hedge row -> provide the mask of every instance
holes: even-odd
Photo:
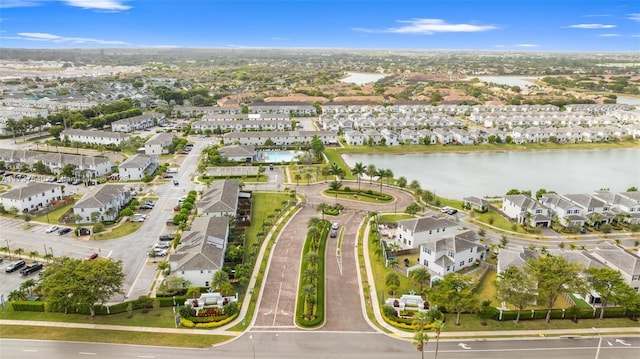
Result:
[[[302,296],[301,285],[298,289],[298,297],[296,311],[296,316],[299,324],[304,327],[315,327],[319,325],[324,321],[325,293],[325,280],[324,276],[325,272],[325,251],[329,229],[329,222],[325,220],[320,236],[320,240],[317,252],[319,256],[318,269],[319,275],[317,281],[316,316],[316,318],[312,320],[305,320],[303,315],[304,301],[304,297]],[[307,253],[310,251],[311,241],[309,237],[307,237],[303,249],[303,253]],[[302,277],[302,272],[306,267],[306,262],[303,255],[300,271],[301,270],[300,276]]]
[[[148,308],[143,301],[136,299],[129,301],[123,302],[109,306],[105,306],[99,305],[94,307],[95,315],[101,315],[116,314],[126,312],[128,309],[129,302],[132,306],[132,310],[136,310]],[[65,312],[64,308],[54,307],[49,305],[48,302],[32,301],[16,301],[11,302],[12,308],[16,311],[44,312],[45,310],[49,312]],[[76,306],[69,306],[67,309],[67,313],[90,314],[90,309],[88,305],[78,305]],[[169,307],[174,306],[174,301],[173,297],[159,297],[151,300],[158,300],[160,307]],[[178,305],[182,305],[186,298],[181,296],[175,296],[175,303]]]

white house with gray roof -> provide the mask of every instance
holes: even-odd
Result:
[[[208,216],[218,217],[225,216],[230,216],[235,217],[238,205],[239,183],[237,180],[221,180],[219,181],[213,181],[210,187],[205,190],[201,198],[196,205],[198,214]]]
[[[416,248],[423,244],[455,235],[457,231],[457,223],[451,220],[444,218],[438,218],[435,215],[398,221],[397,234],[397,243],[402,248]]]
[[[172,274],[179,276],[188,281],[194,286],[201,287],[209,287],[213,276],[215,272],[223,268],[225,252],[227,247],[227,241],[229,233],[229,217],[221,216],[223,217],[196,217],[192,223],[189,231],[184,232],[179,245],[174,253],[170,254],[168,261],[171,267]]]
[[[146,174],[151,174],[158,168],[158,159],[156,155],[137,154],[130,157],[118,167],[119,169],[119,178],[124,181],[137,180],[142,180]]]
[[[486,248],[480,244],[480,238],[471,230],[423,243],[420,247],[419,258],[419,263],[427,268],[434,274],[442,278],[444,275],[455,272],[474,265],[478,261],[483,261],[486,257]]]
[[[611,268],[619,271],[626,283],[640,293],[640,257],[636,254],[632,253],[609,242],[602,242],[592,251],[592,255],[606,265]]]
[[[149,139],[145,144],[145,155],[155,155],[168,154],[170,146],[176,136],[172,133],[160,133]]]
[[[250,163],[256,160],[257,154],[255,146],[229,145],[230,146],[225,146],[218,149],[219,155],[228,159],[226,160],[246,163]]]
[[[539,226],[550,227],[552,220],[549,209],[528,196],[518,194],[516,195],[506,195],[503,199],[502,210],[508,218],[522,224],[527,224],[533,227]]]
[[[164,123],[165,118],[165,114],[155,113],[150,113],[123,119],[115,121],[111,123],[111,128],[113,132],[131,132],[141,130],[155,126]]]
[[[60,133],[60,140],[63,141],[68,140],[72,142],[77,142],[95,145],[113,145],[118,146],[123,142],[131,139],[131,136],[127,134],[118,132],[111,132],[95,130],[69,129],[66,129]]]
[[[4,193],[0,194],[0,202],[6,210],[8,210],[14,207],[20,212],[34,211],[48,206],[52,200],[61,200],[63,195],[61,186],[59,185],[46,183],[30,182],[24,187],[12,189]]]
[[[132,197],[130,191],[125,188],[125,185],[115,184],[106,184],[93,188],[78,201],[73,207],[73,214],[79,219],[76,223],[93,223],[92,216],[95,212],[97,214],[96,221],[111,221],[115,219],[122,208],[131,201]]]

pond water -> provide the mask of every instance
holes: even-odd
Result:
[[[626,104],[636,106],[640,106],[640,98],[634,97],[622,96],[618,96],[616,102],[619,104]]]
[[[435,191],[437,195],[449,198],[458,199],[468,196],[501,196],[511,189],[530,190],[534,193],[540,188],[561,193],[587,193],[603,188],[608,188],[612,191],[623,191],[632,186],[640,187],[640,148],[632,149],[527,151],[451,153],[416,154],[396,155],[392,154],[380,155],[342,155],[349,168],[361,161],[364,165],[374,164],[378,168],[392,169],[395,179],[404,176],[408,181],[417,180],[423,189]]]
[[[382,74],[372,73],[368,73],[346,72],[349,76],[345,78],[340,80],[340,82],[351,83],[358,85],[363,85],[369,83],[375,82],[387,76],[388,75]]]
[[[495,83],[510,86],[518,86],[522,88],[534,85],[531,81],[537,79],[537,77],[515,76],[478,76],[477,78],[481,80],[481,81]],[[468,78],[470,79],[474,77]]]

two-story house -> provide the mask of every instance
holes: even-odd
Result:
[[[397,234],[397,241],[399,246],[403,248],[415,248],[428,242],[432,242],[443,238],[450,237],[456,234],[457,223],[451,220],[444,218],[438,218],[434,216],[428,216],[426,217],[416,218],[398,221]]]
[[[478,261],[484,260],[486,256],[486,248],[478,242],[480,238],[473,231],[469,230],[461,233],[427,242],[420,245],[420,249],[419,262],[433,272],[442,277],[447,274],[458,271],[473,265]]]
[[[146,174],[152,174],[158,168],[158,159],[156,155],[137,154],[128,158],[128,159],[118,166],[120,179],[124,181],[137,180],[142,180]]]
[[[12,208],[16,208],[19,212],[25,212],[34,211],[48,206],[52,200],[61,200],[63,195],[61,186],[59,185],[46,183],[30,182],[24,187],[12,189],[4,193],[0,194],[0,202],[6,211]]]
[[[519,194],[515,195],[506,195],[503,200],[502,210],[508,218],[522,224],[526,224],[533,227],[539,226],[546,227],[550,227],[552,219],[548,208],[540,204],[533,199],[524,195]]]
[[[168,154],[172,143],[175,137],[174,133],[160,133],[149,139],[145,144],[145,155],[155,155]]]
[[[100,221],[111,221],[115,219],[122,208],[131,201],[132,197],[130,192],[125,187],[125,185],[115,184],[106,184],[101,186],[95,187],[80,199],[73,207],[73,214],[78,219],[77,223],[90,223]]]

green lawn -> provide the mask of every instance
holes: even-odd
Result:
[[[337,193],[337,198],[340,199],[355,201],[367,203],[388,203],[392,202],[395,197],[391,196],[391,199],[387,200],[382,200],[375,198],[369,197],[365,195],[359,195],[355,192],[343,193]],[[329,189],[327,189],[322,192],[327,197],[336,198],[336,193],[328,193]],[[351,191],[355,190],[353,187]],[[380,192],[375,192],[378,193]]]
[[[291,200],[289,193],[281,192],[277,193],[263,192],[253,192],[253,198],[251,222],[251,226],[247,228],[245,232],[246,244],[247,249],[251,248],[256,239],[257,235],[262,229],[262,223],[279,208],[284,210],[285,206],[282,203]],[[249,249],[246,254],[248,256]]]
[[[207,348],[213,345],[227,341],[232,338],[228,336],[214,335],[190,334],[160,333],[110,330],[102,330],[78,328],[50,327],[11,325],[4,325],[0,327],[0,337],[5,338],[12,338],[65,341],[110,343],[176,347],[201,348]]]
[[[61,217],[71,208],[72,208],[75,202],[61,207],[48,213],[48,217],[46,213],[42,215],[32,218],[32,221],[37,222],[56,224],[60,224],[59,219]],[[47,217],[49,220],[48,222]]]
[[[103,232],[95,234],[95,238],[93,239],[100,240],[104,240],[117,238],[125,236],[130,234],[136,231],[141,227],[142,223],[140,222],[130,222],[128,220],[117,226],[109,227],[113,230],[108,231],[109,228]]]
[[[414,216],[407,214],[383,214],[379,216],[378,221],[381,222],[387,223],[392,222],[396,222],[402,220],[410,219],[415,218]]]

